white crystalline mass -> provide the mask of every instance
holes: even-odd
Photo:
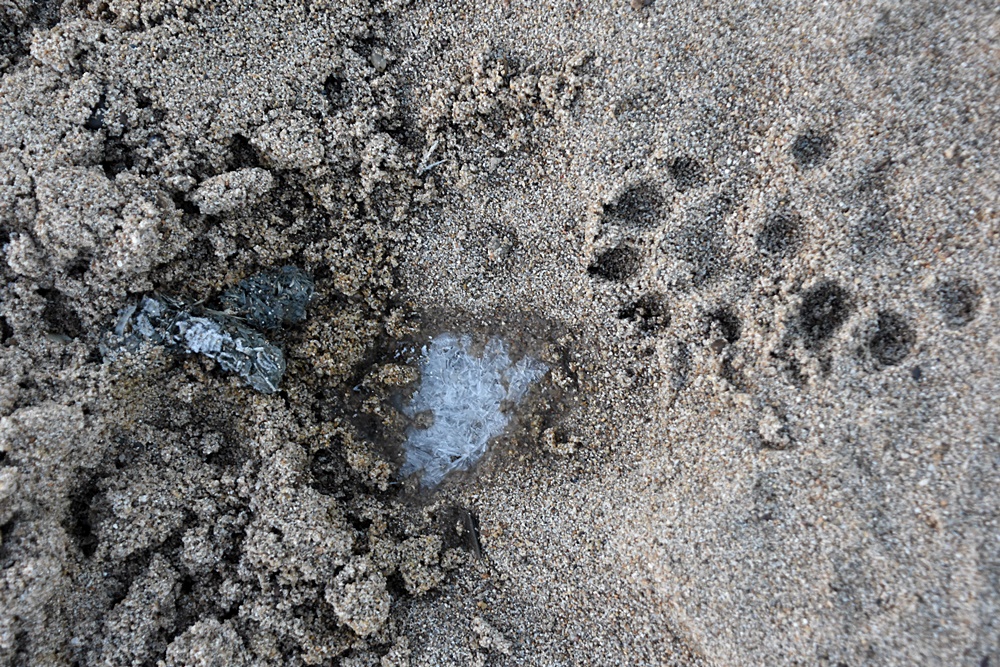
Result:
[[[233,345],[232,337],[222,331],[221,325],[205,318],[192,317],[186,322],[178,323],[184,338],[188,350],[194,353],[206,354],[210,356],[222,350],[224,345]]]
[[[545,374],[547,366],[526,356],[514,364],[511,360],[502,341],[491,338],[481,357],[472,356],[469,351],[471,340],[467,335],[459,338],[446,334],[433,339],[422,350],[420,365],[421,383],[403,412],[411,417],[429,411],[434,415],[432,425],[426,429],[412,428],[404,445],[406,457],[402,470],[403,476],[422,471],[421,483],[425,486],[437,485],[449,471],[469,469],[485,452],[489,441],[503,432],[510,418],[501,409],[504,402],[517,403],[524,397],[531,385]]]

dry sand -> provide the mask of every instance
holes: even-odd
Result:
[[[31,4],[9,0],[0,19],[0,240],[4,255],[0,293],[0,665],[992,665],[1000,664],[1000,312],[1000,14],[992,3],[501,2],[457,3],[124,0]],[[550,365],[547,380],[478,468],[430,493],[396,477],[405,418],[392,406],[413,375],[393,357],[398,345],[444,330],[502,337]],[[207,360],[146,345],[131,354],[102,355],[119,310],[153,292],[206,304],[241,278],[293,263],[315,275],[318,296],[305,323],[275,337],[289,360],[280,393],[260,395]]]

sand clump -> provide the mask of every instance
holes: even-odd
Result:
[[[849,1],[816,13],[814,4],[532,3],[252,3],[118,0],[108,3],[7,3],[0,25],[0,529],[0,664],[105,665],[994,664],[1000,619],[997,286],[997,20],[984,5],[919,3],[903,9]],[[478,466],[430,492],[399,476],[402,442],[414,419],[400,408],[419,382],[416,359],[404,353],[443,331],[470,335],[479,346],[496,336],[549,369]],[[304,318],[262,327],[288,364],[276,392],[261,394],[208,357],[145,342],[109,355],[104,344],[123,310],[149,296],[212,310],[246,279],[295,265],[316,281]]]
[[[393,86],[350,47],[372,37],[393,8],[341,7],[317,21],[289,7],[270,24],[211,37],[236,9],[126,3],[111,9],[77,8],[51,31],[39,31],[3,79],[3,339],[3,572],[0,660],[5,664],[320,664],[349,654],[362,661],[390,652],[407,653],[389,611],[403,599],[426,592],[443,579],[433,514],[423,516],[387,490],[399,465],[376,445],[387,384],[373,380],[362,395],[351,391],[386,346],[386,331],[406,335],[408,312],[394,290],[392,231],[378,216],[404,208],[424,186],[410,176],[418,158],[385,132],[397,124]],[[308,304],[309,321],[275,329],[268,320],[258,324],[289,356],[280,396],[264,398],[226,374],[212,361],[142,340],[109,354],[105,334],[139,295],[161,293],[178,304],[224,303],[228,315],[255,325],[257,291],[231,304],[237,282],[293,260],[315,277],[319,297]],[[316,52],[268,59],[273,34],[292,40],[295,30]],[[200,55],[202,68],[165,58],[170,49]],[[241,93],[209,62],[247,79]],[[244,54],[249,70],[228,63],[233,50]],[[323,88],[326,81],[342,80],[338,99]]]

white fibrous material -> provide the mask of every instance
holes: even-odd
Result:
[[[532,384],[544,376],[548,369],[544,364],[526,356],[513,364],[502,341],[494,338],[489,341],[481,357],[470,354],[471,339],[467,336],[459,338],[446,334],[435,338],[422,348],[420,364],[421,383],[403,413],[412,418],[429,413],[434,417],[428,428],[412,427],[404,446],[406,454],[402,475],[422,472],[421,483],[425,486],[436,486],[451,470],[467,470],[485,453],[489,441],[504,432],[510,417],[503,410],[505,403],[516,404],[523,399]]]

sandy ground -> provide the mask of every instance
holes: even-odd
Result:
[[[0,293],[0,665],[1000,665],[1000,337],[997,333],[1000,274],[1000,15],[991,3],[453,3],[224,2],[119,0],[30,5],[10,0],[0,18],[0,240],[5,258]],[[414,375],[394,352],[439,331],[499,337],[548,363],[550,373],[479,467],[430,493],[396,477],[406,420],[395,407]],[[270,335],[289,361],[280,392],[262,395],[206,359],[150,345],[111,354],[119,310],[154,292],[203,308],[241,279],[290,263],[315,276],[317,296],[304,323]]]

